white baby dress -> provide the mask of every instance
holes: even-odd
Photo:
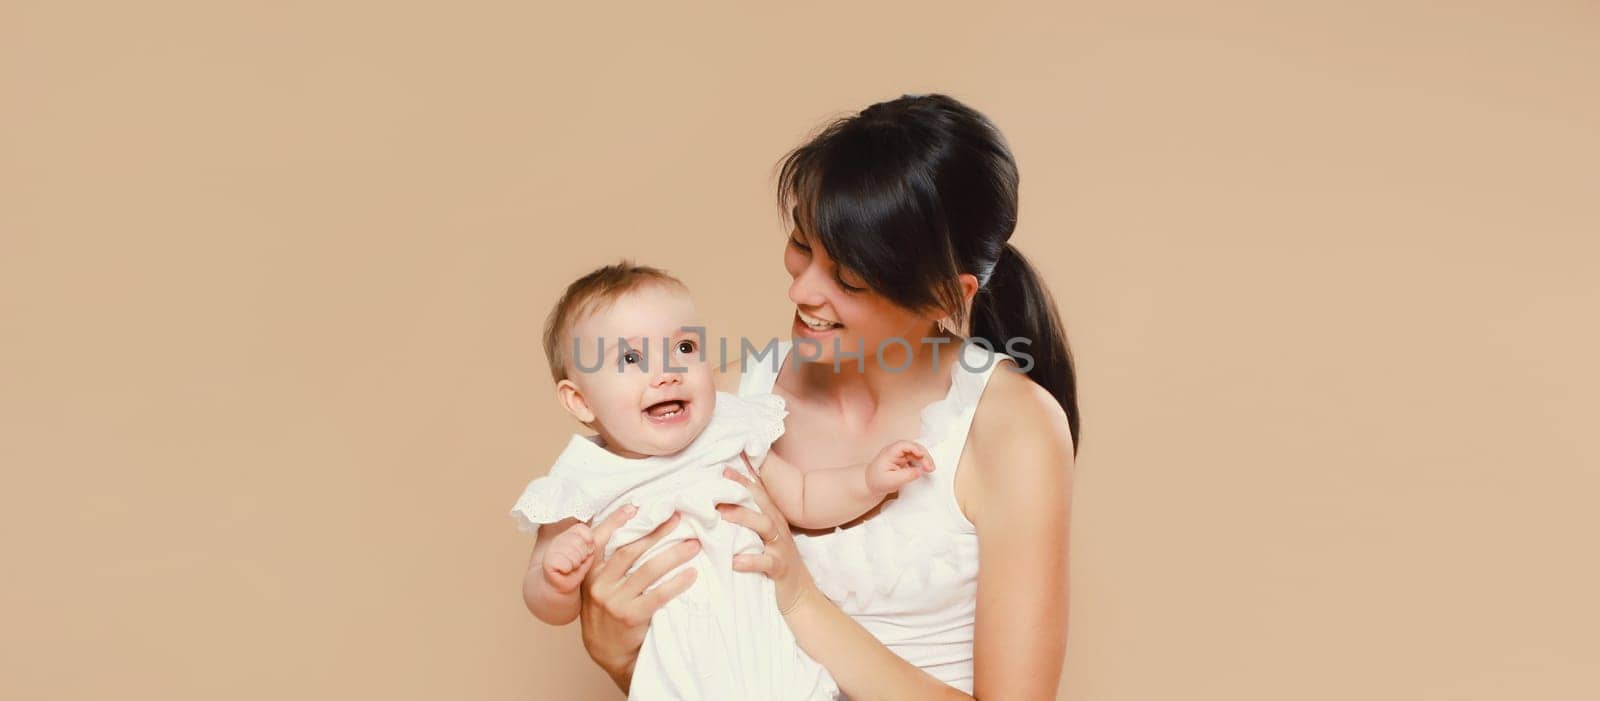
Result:
[[[687,566],[698,569],[694,583],[655,612],[634,668],[629,698],[648,700],[841,699],[829,674],[800,649],[777,607],[772,580],[762,574],[732,571],[734,554],[762,552],[763,544],[755,531],[723,520],[715,505],[732,502],[759,511],[747,489],[721,474],[727,464],[744,472],[741,451],[759,469],[771,445],[784,432],[785,400],[774,394],[737,395],[718,391],[709,425],[687,447],[675,454],[634,459],[619,456],[601,447],[599,436],[574,435],[547,476],[531,481],[511,511],[523,530],[534,531],[538,525],[573,518],[595,524],[629,503],[639,507],[639,513],[614,533],[601,557],[651,532],[675,512],[683,513],[679,525],[635,562],[630,573],[656,553],[689,538],[698,538],[702,549],[690,561],[657,580],[663,583]]]

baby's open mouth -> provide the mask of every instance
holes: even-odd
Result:
[[[686,401],[676,400],[668,400],[651,405],[644,411],[651,417],[660,419],[665,418],[670,418],[682,412],[687,406]]]

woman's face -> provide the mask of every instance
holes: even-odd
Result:
[[[838,267],[819,243],[811,239],[796,225],[789,238],[784,255],[784,264],[793,281],[789,289],[789,298],[797,306],[791,332],[796,344],[796,355],[800,360],[832,363],[838,357],[840,368],[876,363],[879,346],[883,347],[883,362],[886,367],[899,367],[907,349],[892,339],[902,339],[915,350],[924,343],[921,339],[934,334],[935,320],[896,305],[865,287],[860,279],[850,271]],[[865,359],[858,363],[857,352]]]

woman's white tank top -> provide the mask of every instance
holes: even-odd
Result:
[[[922,429],[916,439],[930,449],[936,470],[905,487],[875,515],[854,526],[812,536],[795,534],[797,546],[820,591],[897,654],[951,686],[971,694],[973,681],[973,648],[979,554],[976,529],[961,511],[955,496],[954,481],[979,398],[1000,361],[1012,357],[974,344],[958,346],[938,346],[939,352],[959,352],[946,397],[929,404],[922,412]],[[738,394],[745,395],[771,392],[781,365],[794,362],[789,356],[794,342],[784,339],[765,358],[746,358]]]

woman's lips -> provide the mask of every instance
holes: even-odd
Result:
[[[831,327],[825,330],[818,330],[805,323],[801,318],[797,311],[793,321],[793,327],[796,334],[802,336],[810,338],[826,338],[831,336],[842,327],[837,325]]]

